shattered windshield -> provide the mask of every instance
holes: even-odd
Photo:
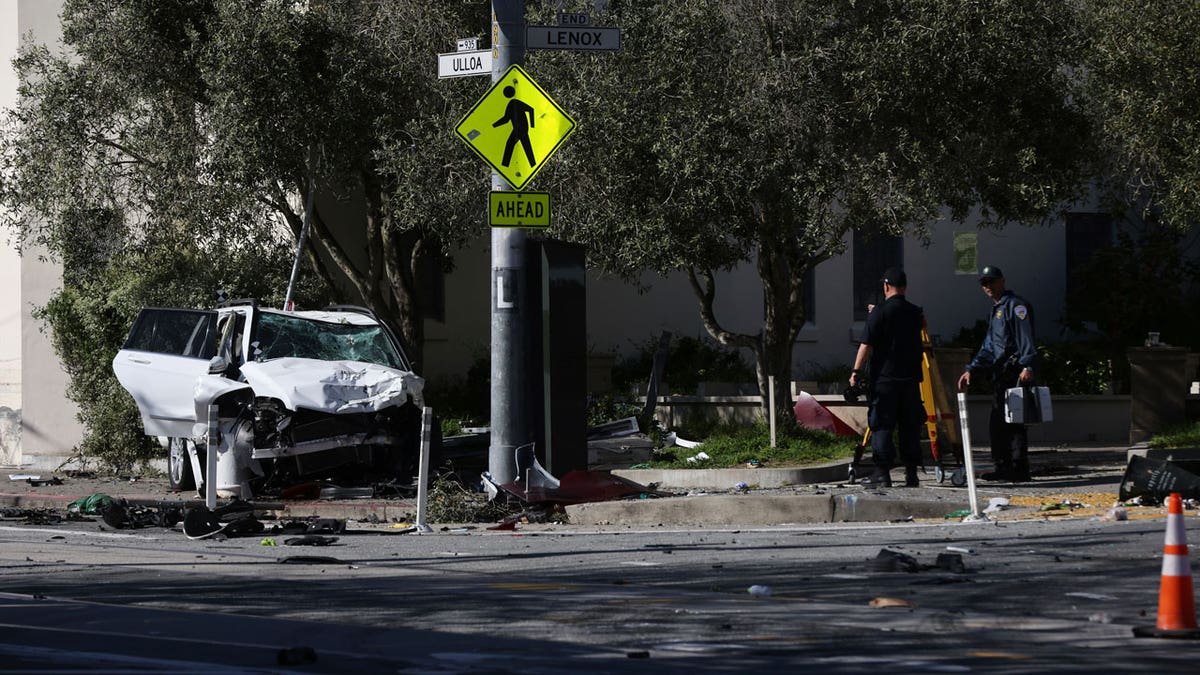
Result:
[[[382,326],[318,321],[296,316],[264,312],[259,315],[252,353],[256,362],[286,357],[294,357],[324,360],[352,360],[382,365],[398,369],[406,368]]]

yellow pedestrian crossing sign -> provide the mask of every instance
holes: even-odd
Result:
[[[505,72],[463,118],[456,127],[457,135],[516,190],[522,190],[574,130],[576,123],[519,65],[512,65]]]

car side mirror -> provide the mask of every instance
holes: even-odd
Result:
[[[224,356],[219,355],[211,358],[209,362],[209,374],[223,374],[228,368],[228,362]]]

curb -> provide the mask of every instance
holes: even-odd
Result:
[[[613,469],[611,473],[644,486],[654,483],[661,489],[730,489],[743,482],[748,486],[766,489],[806,484],[840,482],[846,480],[851,460],[845,459],[824,464],[794,468],[694,469]]]
[[[967,500],[901,500],[881,498],[873,495],[732,495],[725,494],[630,501],[598,502],[566,506],[565,510],[572,525],[608,525],[654,526],[675,525],[706,526],[753,526],[855,522],[883,522],[913,518],[943,518],[950,513],[968,507]]]

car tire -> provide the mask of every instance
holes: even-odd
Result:
[[[182,438],[171,438],[168,447],[167,473],[171,490],[178,492],[195,489],[196,483],[188,449],[189,441]]]

